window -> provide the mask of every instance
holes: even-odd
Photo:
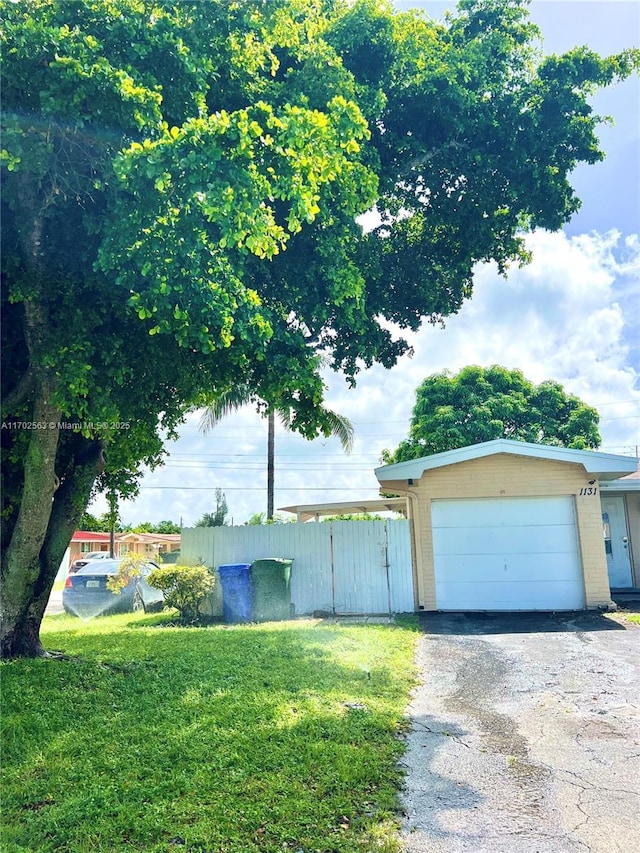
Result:
[[[603,513],[602,515],[605,550],[606,555],[612,555],[612,550],[611,533],[609,517],[608,513]]]

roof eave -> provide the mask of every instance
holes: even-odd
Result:
[[[611,480],[633,472],[637,469],[638,461],[635,457],[631,457],[546,445],[534,444],[503,439],[491,441],[465,447],[375,469],[376,476],[381,483],[389,480],[420,479],[426,471],[471,460],[499,454],[507,454],[582,465],[587,473],[596,475],[598,479]]]

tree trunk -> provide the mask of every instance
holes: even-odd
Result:
[[[37,426],[31,430],[24,468],[24,481],[19,512],[5,552],[1,573],[0,600],[2,614],[0,622],[0,651],[3,657],[18,654],[37,655],[42,653],[37,634],[24,628],[32,604],[37,599],[40,587],[41,563],[41,552],[49,524],[55,491],[59,482],[54,468],[59,437],[57,426],[61,418],[60,412],[52,402],[53,384],[44,377],[39,377],[32,413],[33,424]]]
[[[2,657],[35,657],[47,655],[41,644],[39,633],[44,614],[59,567],[73,534],[88,503],[96,477],[103,466],[102,445],[97,441],[89,441],[78,435],[69,435],[68,440],[73,441],[77,448],[71,465],[65,474],[50,506],[50,513],[45,537],[36,560],[38,575],[27,591],[27,602],[16,593],[16,589],[7,585],[3,576],[2,592],[3,614]]]
[[[117,494],[111,489],[107,495],[109,507],[109,554],[110,558],[114,558],[116,556],[115,551],[115,540],[116,526],[118,518],[118,513]]]
[[[270,412],[268,416],[267,473],[267,520],[272,520],[274,515],[274,473],[275,451],[275,412]]]
[[[55,492],[60,483],[55,469],[59,438],[58,424],[62,414],[55,402],[56,377],[46,365],[47,339],[51,331],[49,314],[45,303],[38,298],[46,273],[44,223],[43,219],[45,204],[38,194],[37,183],[25,171],[16,184],[16,194],[23,210],[18,229],[18,235],[23,254],[25,280],[29,282],[32,297],[23,301],[23,332],[28,354],[29,367],[25,376],[8,400],[7,405],[16,406],[27,398],[31,399],[30,421],[21,425],[30,432],[24,461],[23,476],[19,496],[20,507],[7,541],[2,544],[3,558],[0,573],[0,655],[5,656],[43,654],[39,639],[39,622],[35,626],[30,620],[31,610],[39,608],[39,602],[46,592],[41,579],[41,554],[50,520]]]

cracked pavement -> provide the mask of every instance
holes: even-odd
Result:
[[[403,762],[406,775],[403,797],[404,816],[401,837],[406,853],[485,853],[629,853],[640,850],[640,627],[622,624],[596,613],[546,614],[456,614],[423,614],[417,661],[423,681],[414,693],[409,710],[412,725]]]

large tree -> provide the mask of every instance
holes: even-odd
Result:
[[[587,93],[628,74],[637,58],[628,53],[604,59],[583,48],[541,61],[530,47],[536,36],[523,4],[514,0],[464,0],[452,20],[440,25],[417,13],[398,13],[379,0],[245,0],[238,2],[147,0],[1,0],[3,61],[2,236],[3,315],[2,462],[2,654],[41,655],[39,628],[57,567],[94,488],[116,495],[134,489],[137,470],[160,463],[164,436],[172,434],[188,407],[208,404],[242,382],[270,407],[289,406],[292,426],[308,436],[332,430],[322,408],[321,355],[352,379],[363,364],[392,364],[408,345],[389,331],[389,322],[415,330],[425,317],[434,322],[457,310],[471,293],[472,269],[476,262],[493,258],[501,268],[523,257],[521,235],[529,227],[559,228],[579,205],[567,178],[576,163],[600,159]],[[358,223],[360,214],[376,205],[382,223],[366,234]]]
[[[489,368],[467,366],[455,374],[446,371],[428,376],[416,390],[416,401],[413,409],[409,436],[392,452],[384,451],[383,459],[388,465],[482,442],[502,438],[581,449],[595,449],[600,443],[598,411],[575,396],[567,393],[559,383],[549,380],[536,385],[524,377],[521,371],[495,365]]]

